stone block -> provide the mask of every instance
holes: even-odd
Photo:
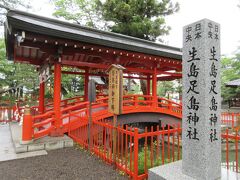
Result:
[[[64,141],[56,141],[54,142],[47,142],[45,145],[45,149],[47,150],[51,150],[60,149],[64,147]]]
[[[33,151],[44,150],[45,149],[45,145],[42,143],[38,143],[40,144],[31,144],[27,145],[28,147],[28,151]]]
[[[182,173],[182,161],[178,161],[171,163],[156,167],[152,168],[148,170],[148,179],[151,180],[195,180],[195,179],[186,175]]]
[[[15,143],[14,146],[16,154],[17,153],[21,153],[29,151],[28,150],[28,149],[27,145],[22,145],[18,143]]]
[[[64,147],[73,147],[73,143],[74,145],[73,140],[67,140],[65,141],[64,142]]]
[[[151,180],[203,180],[199,177],[197,178],[193,178],[189,176],[188,176],[182,172],[182,161],[177,161],[172,163],[171,163],[156,167],[152,168],[148,170],[148,179]],[[240,179],[240,174],[232,171],[225,168],[222,168],[221,171],[221,178],[217,179],[220,180],[236,180]]]

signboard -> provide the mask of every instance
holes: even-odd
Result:
[[[114,64],[108,69],[109,75],[109,93],[108,110],[109,112],[117,115],[122,113],[122,108],[123,90],[123,69],[126,69],[120,65],[116,65]]]

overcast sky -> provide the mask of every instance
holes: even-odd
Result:
[[[171,46],[182,47],[182,27],[186,25],[202,19],[207,18],[221,24],[221,49],[222,55],[233,55],[236,51],[238,46],[240,46],[240,10],[237,6],[240,2],[239,0],[176,0],[180,5],[180,10],[179,12],[169,16],[166,19],[166,23],[172,28],[169,35],[163,38],[167,44]],[[49,0],[31,0],[34,10],[30,10],[34,13],[45,16],[51,17],[54,7],[49,4]]]

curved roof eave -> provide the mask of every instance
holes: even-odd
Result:
[[[7,14],[7,23],[10,28],[28,31],[47,35],[57,37],[79,41],[94,44],[115,48],[125,50],[143,53],[153,55],[166,57],[175,59],[180,60],[182,59],[182,52],[180,48],[173,47],[137,38],[115,33],[98,30],[91,28],[86,27],[75,24],[57,20],[28,13],[16,10],[9,10]]]

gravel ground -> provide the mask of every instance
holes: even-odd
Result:
[[[113,169],[113,166],[107,164],[98,158],[85,151],[75,147],[72,148],[68,148],[50,151],[49,150],[48,155],[44,156],[33,157],[24,159],[15,160],[4,162],[0,162],[0,179],[3,180],[51,180],[55,179],[62,180],[128,180],[127,176],[120,175],[118,171]]]

